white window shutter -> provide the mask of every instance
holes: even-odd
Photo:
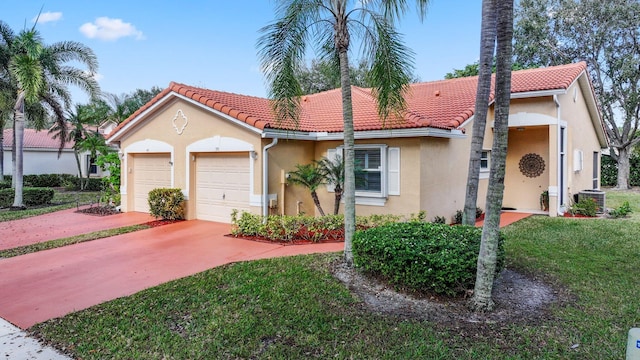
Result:
[[[400,195],[400,148],[396,147],[388,147],[388,195]]]
[[[336,157],[338,154],[337,149],[328,149],[327,152],[326,158],[331,161],[334,161]],[[334,184],[327,184],[326,186],[326,190],[329,192],[334,192],[335,188]]]

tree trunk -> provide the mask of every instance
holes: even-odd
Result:
[[[316,191],[311,191],[311,195],[314,202],[321,216],[325,217],[325,214],[322,208]]]
[[[500,215],[503,197],[508,137],[508,125],[511,85],[511,63],[513,28],[513,0],[499,1],[497,17],[497,44],[495,114],[494,139],[492,149],[492,159],[490,169],[490,178],[487,196],[487,207],[482,234],[481,245],[478,258],[477,273],[473,297],[471,301],[471,308],[475,311],[489,311],[493,309],[494,304],[491,296],[495,275],[499,235]]]
[[[621,189],[625,190],[630,188],[629,180],[630,170],[630,159],[631,153],[627,147],[623,148],[618,148],[618,155],[616,159],[617,165],[617,189]]]
[[[476,219],[476,215],[477,199],[481,161],[488,109],[489,99],[491,91],[491,77],[493,58],[495,49],[496,29],[496,0],[483,0],[482,7],[481,44],[480,48],[479,73],[474,113],[474,119],[469,161],[467,186],[462,224],[474,226]]]
[[[16,185],[16,132],[15,111],[14,114],[13,129],[12,134],[13,138],[12,139],[12,168],[11,172],[12,176],[12,188],[15,189]]]
[[[82,168],[80,160],[78,151],[75,148],[74,150],[74,154],[76,161],[77,167],[79,172],[78,175],[80,190],[80,191],[84,190],[84,181],[82,175]]]
[[[347,48],[339,50],[342,100],[344,129],[344,151],[345,171],[344,188],[345,210],[345,244],[344,251],[345,261],[347,265],[352,266],[353,262],[352,242],[355,231],[356,220],[355,199],[355,149],[353,115],[351,89],[349,74],[349,66]]]
[[[24,92],[22,91],[18,94],[18,98],[14,110],[14,114],[15,132],[14,136],[15,150],[15,193],[14,202],[11,209],[24,209],[25,207],[23,203],[23,151],[24,129],[25,120],[24,109]]]
[[[4,144],[3,146],[4,140],[4,123],[3,126],[0,126],[0,182],[4,182]]]
[[[338,185],[336,185],[334,189],[334,215],[337,215],[339,212],[340,204],[342,197],[342,192],[343,194],[342,188]]]

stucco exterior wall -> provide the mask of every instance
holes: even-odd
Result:
[[[73,152],[68,150],[64,151],[59,158],[57,150],[35,149],[25,149],[24,153],[23,168],[23,175],[51,174],[68,174],[77,175],[78,173],[76,162]],[[4,175],[12,175],[12,152],[6,148],[3,155]]]
[[[593,189],[594,170],[593,163],[594,152],[598,159],[598,166],[600,163],[599,155],[600,147],[599,142],[591,122],[591,118],[586,105],[584,95],[578,83],[574,83],[568,90],[566,95],[559,96],[562,118],[567,120],[568,128],[568,145],[570,149],[567,154],[568,158],[568,192],[570,195],[577,194],[581,191],[587,189]],[[599,178],[599,166],[594,169]],[[582,152],[582,161],[578,158]]]
[[[420,173],[422,193],[420,199],[422,209],[426,210],[428,220],[432,220],[436,216],[443,216],[449,224],[456,211],[464,209],[468,167],[468,160],[470,148],[470,137],[463,139],[425,138],[421,140],[421,150]],[[483,205],[485,192],[481,192],[478,197],[478,202]]]
[[[271,213],[276,214],[296,215],[298,212],[316,216],[317,211],[308,189],[301,185],[292,184],[287,182],[286,174],[291,171],[294,171],[297,164],[309,164],[314,160],[315,143],[311,141],[299,141],[295,140],[279,139],[278,144],[273,147],[269,150],[269,194],[277,194],[277,209],[271,209]],[[325,212],[329,212],[328,201],[320,201]],[[265,145],[271,143],[271,141],[264,140]]]
[[[136,125],[135,131],[131,131],[120,142],[120,150],[127,153],[130,146],[150,139],[168,144],[174,149],[171,155],[173,178],[172,187],[182,189],[186,197],[187,219],[194,218],[195,205],[189,200],[193,190],[193,164],[192,157],[187,152],[187,147],[195,142],[216,137],[236,139],[250,144],[257,153],[257,158],[254,164],[253,185],[252,194],[262,194],[261,140],[259,135],[241,126],[220,118],[196,105],[180,100],[174,100],[156,109]],[[129,153],[123,166],[122,188],[123,194],[123,212],[128,210],[127,204],[132,204],[131,193],[126,193],[127,189],[133,189],[132,178],[124,174],[129,172],[133,165],[128,163],[133,159]],[[215,144],[212,140],[212,147],[206,151],[216,152]],[[252,212],[260,212],[261,206],[252,207]]]

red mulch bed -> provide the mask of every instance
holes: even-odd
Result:
[[[109,206],[91,206],[91,207],[84,209],[77,210],[76,212],[90,215],[101,216],[107,216],[117,214],[121,212],[116,209],[116,208]]]
[[[154,227],[158,227],[160,226],[174,223],[183,221],[185,220],[167,220],[161,219],[163,220],[156,220],[145,223],[145,225],[147,225],[153,228]]]

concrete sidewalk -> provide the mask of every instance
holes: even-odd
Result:
[[[71,358],[60,353],[56,350],[50,347],[43,345],[36,340],[27,336],[25,332],[0,317],[0,359],[32,360],[70,360]]]

